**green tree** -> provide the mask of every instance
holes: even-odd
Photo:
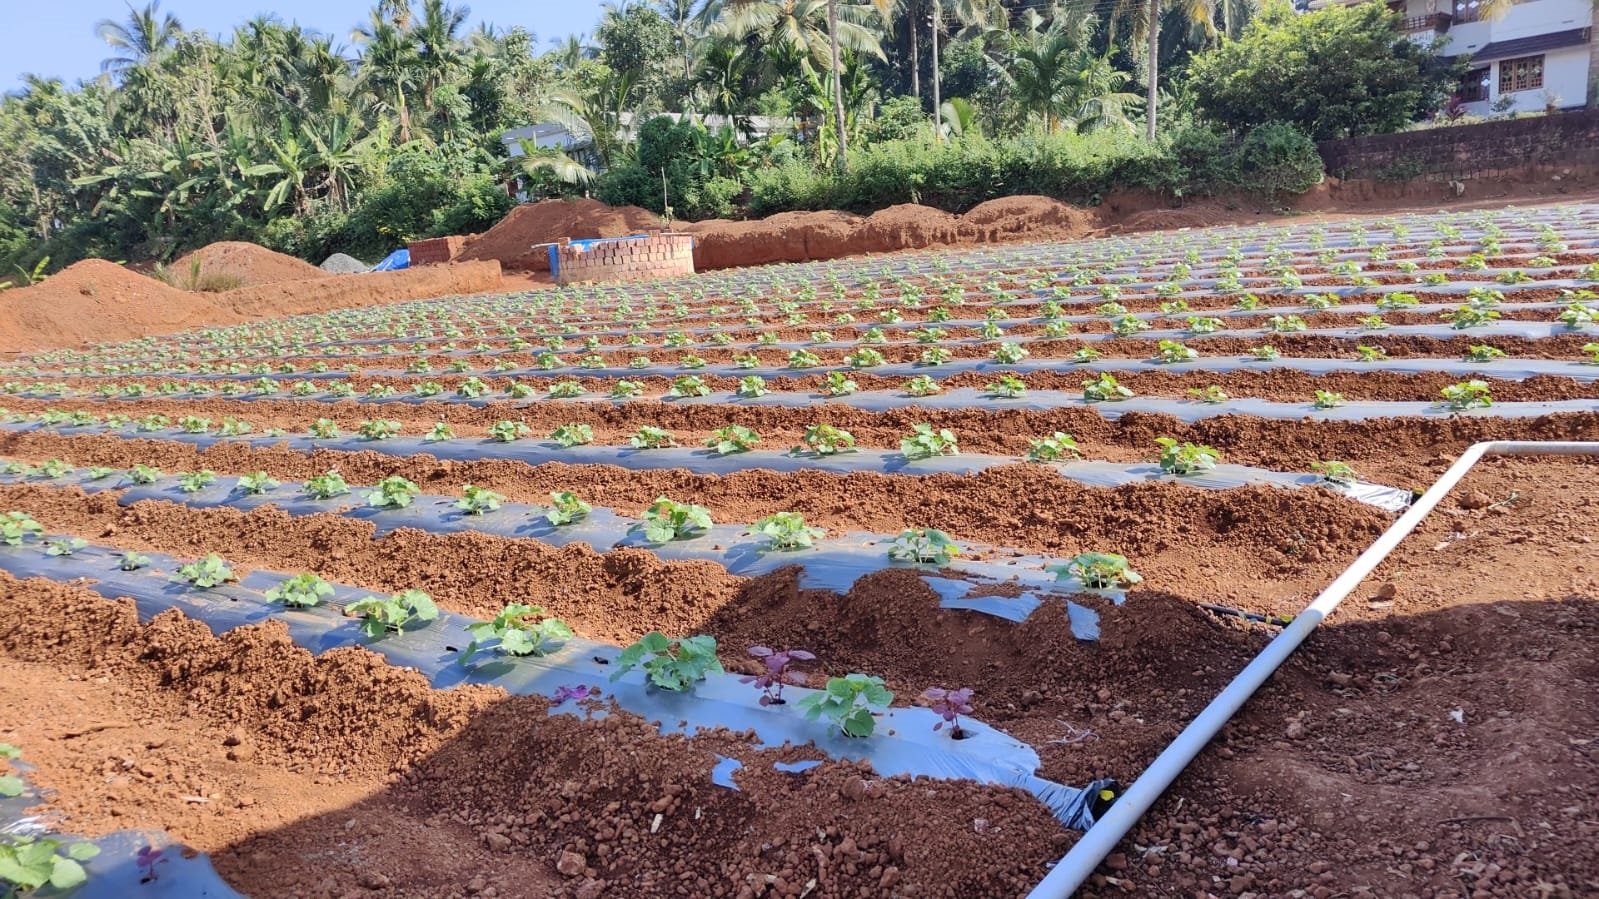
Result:
[[[96,32],[117,54],[104,60],[100,66],[103,72],[120,75],[130,69],[145,65],[175,45],[182,28],[177,18],[170,13],[163,16],[159,13],[159,0],[154,0],[140,9],[129,8],[128,20],[124,24],[108,19],[99,21],[95,26]]]
[[[1189,70],[1199,109],[1217,121],[1242,130],[1273,121],[1290,122],[1317,140],[1395,131],[1436,108],[1458,76],[1455,68],[1438,62],[1429,49],[1399,32],[1399,16],[1375,1],[1348,8],[1335,5],[1303,15],[1281,0],[1263,8],[1238,38],[1195,56]]]

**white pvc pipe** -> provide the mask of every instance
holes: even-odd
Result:
[[[1488,441],[1472,445],[1425,493],[1248,664],[1141,774],[1102,818],[1097,821],[1029,894],[1027,899],[1067,899],[1090,876],[1104,858],[1239,709],[1328,615],[1396,548],[1479,460],[1487,455],[1599,455],[1599,442]]]

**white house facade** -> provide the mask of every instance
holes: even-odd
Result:
[[[1497,12],[1481,0],[1390,0],[1388,5],[1404,17],[1403,29],[1418,41],[1444,40],[1438,52],[1447,57],[1469,56],[1471,65],[1455,96],[1469,114],[1486,116],[1498,111],[1518,113],[1583,107],[1588,104],[1595,76],[1599,76],[1599,49],[1593,42],[1592,28],[1595,11],[1591,0],[1527,0],[1506,5],[1510,0],[1499,0]],[[1318,0],[1309,4],[1314,8],[1342,0]]]

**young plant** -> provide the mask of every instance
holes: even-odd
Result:
[[[820,424],[808,426],[802,438],[802,445],[794,448],[791,452],[796,454],[808,451],[819,456],[853,451],[855,447],[855,440],[849,432],[831,425]]]
[[[513,442],[530,436],[532,432],[528,425],[521,421],[502,420],[497,422],[488,429],[488,435],[492,441],[506,443]]]
[[[1313,405],[1315,409],[1330,409],[1343,405],[1345,401],[1342,393],[1324,390],[1315,390]]]
[[[1472,379],[1447,386],[1441,389],[1442,406],[1454,411],[1462,411],[1477,407],[1492,407],[1492,401],[1488,385],[1485,381]]]
[[[920,366],[936,366],[948,363],[953,356],[951,351],[944,347],[932,347],[921,351],[916,364]]]
[[[779,512],[765,517],[755,522],[745,531],[745,535],[766,537],[766,549],[781,551],[794,550],[813,547],[814,540],[825,534],[824,529],[806,526],[802,513],[792,512]]]
[[[463,487],[463,497],[455,502],[455,507],[466,515],[479,515],[498,510],[506,497],[485,488],[466,483]]]
[[[309,435],[314,438],[325,439],[333,439],[340,436],[340,431],[335,421],[325,418],[319,418],[312,422],[308,429]]]
[[[152,560],[148,556],[135,552],[129,551],[121,554],[118,568],[124,571],[132,571],[141,569],[150,565]]]
[[[956,435],[949,429],[939,429],[935,431],[930,424],[920,423],[914,425],[911,434],[901,439],[901,450],[907,459],[916,460],[942,456],[951,456],[959,454]]]
[[[350,493],[350,489],[344,478],[337,471],[330,471],[325,474],[308,479],[304,485],[305,492],[314,499],[324,500]]]
[[[750,451],[760,442],[760,437],[754,430],[738,425],[729,425],[712,431],[712,436],[705,440],[703,444],[719,455],[726,455]]]
[[[554,383],[548,389],[548,397],[559,399],[581,397],[585,392],[580,382],[568,380]]]
[[[1323,461],[1313,462],[1310,467],[1312,472],[1322,475],[1324,480],[1332,484],[1342,487],[1352,486],[1357,481],[1358,476],[1353,467],[1344,462],[1335,460]]]
[[[1307,330],[1307,325],[1301,317],[1296,315],[1274,315],[1266,320],[1267,331],[1276,332],[1297,332]]]
[[[1080,453],[1073,435],[1057,431],[1050,436],[1041,438],[1029,438],[1029,447],[1024,459],[1030,462],[1049,463],[1080,458]]]
[[[758,702],[762,706],[787,704],[781,693],[787,681],[802,685],[806,678],[801,672],[788,672],[789,665],[797,661],[813,661],[816,657],[810,652],[800,649],[776,651],[764,646],[751,646],[747,652],[760,661],[764,668],[762,674],[740,677],[740,683],[752,685],[763,692]]]
[[[830,678],[825,688],[798,701],[797,706],[811,720],[824,718],[841,733],[848,737],[863,738],[871,736],[875,729],[874,709],[885,709],[893,702],[894,694],[887,689],[882,678],[855,673],[842,678]]]
[[[48,837],[24,835],[7,831],[0,834],[0,895],[9,899],[14,896],[32,895],[35,890],[50,887],[54,892],[65,893],[87,882],[87,874],[80,863],[98,856],[100,848],[92,843],[76,843],[69,845]]]
[[[820,357],[807,350],[801,349],[790,352],[787,362],[789,367],[798,369],[814,367],[821,364]]]
[[[1075,363],[1088,363],[1100,358],[1102,354],[1098,351],[1091,347],[1085,346],[1078,349],[1071,357],[1071,361]]]
[[[153,483],[162,476],[160,470],[141,463],[136,465],[126,473],[126,477],[133,485],[148,485]]]
[[[609,393],[611,399],[627,399],[636,397],[642,394],[644,387],[642,383],[626,380],[618,380],[612,387]]]
[[[636,449],[657,449],[677,446],[674,436],[669,431],[651,426],[642,426],[630,439],[631,446]]]
[[[1506,358],[1507,354],[1503,351],[1489,345],[1470,345],[1462,360],[1467,362],[1484,363]]]
[[[680,376],[673,380],[667,395],[674,398],[701,397],[710,395],[711,389],[697,376]]]
[[[653,544],[664,544],[677,539],[687,539],[701,535],[695,532],[707,530],[712,526],[709,510],[701,506],[679,503],[662,496],[657,499],[641,516],[643,520],[629,528],[628,533],[642,532],[646,541]]]
[[[1118,337],[1128,337],[1151,328],[1150,324],[1134,315],[1129,314],[1116,319],[1112,325],[1112,332]]]
[[[420,590],[409,589],[388,597],[371,596],[347,605],[344,610],[346,615],[362,617],[362,631],[372,640],[380,639],[390,632],[402,635],[405,627],[415,622],[425,622],[435,620],[439,613],[436,605],[428,594]]]
[[[961,714],[970,714],[974,711],[970,703],[973,692],[969,687],[951,690],[934,687],[924,691],[923,698],[927,700],[932,711],[941,716],[943,720],[935,724],[932,730],[936,732],[949,725],[951,738],[958,740],[965,739],[968,734],[961,728],[959,718]]]
[[[1274,361],[1280,358],[1280,352],[1274,347],[1270,345],[1265,345],[1251,349],[1251,357],[1258,361]]]
[[[669,638],[656,631],[652,631],[622,651],[616,661],[617,668],[610,680],[616,680],[635,668],[642,668],[650,684],[660,688],[676,692],[685,692],[711,672],[724,671],[716,655],[716,642],[713,636],[701,635],[676,639]]]
[[[843,373],[835,371],[827,374],[818,390],[820,395],[830,397],[841,397],[855,393],[858,389],[858,383]]]
[[[1073,557],[1064,563],[1046,566],[1046,571],[1056,575],[1057,580],[1076,579],[1087,589],[1109,589],[1137,584],[1143,580],[1142,576],[1131,569],[1125,556],[1112,553],[1089,552]]]
[[[1450,322],[1452,329],[1463,330],[1488,324],[1500,318],[1499,310],[1473,304],[1464,304],[1458,306],[1453,310],[1446,311],[1439,314],[1440,319]]]
[[[1177,341],[1163,339],[1158,342],[1156,355],[1153,361],[1163,364],[1177,363],[1191,361],[1199,357],[1197,351]]]
[[[984,390],[988,396],[1001,398],[1019,398],[1026,393],[1027,385],[1021,378],[1013,374],[1006,374],[1000,376],[996,381],[985,385]]]
[[[556,646],[572,638],[574,634],[568,626],[556,618],[546,617],[542,607],[511,602],[492,621],[472,623],[467,629],[474,638],[459,655],[459,662],[465,664],[478,650],[492,648],[511,656],[543,656]]]
[[[179,473],[178,478],[180,491],[187,493],[195,493],[214,483],[217,477],[214,471],[207,469],[199,471]]]
[[[845,355],[844,359],[845,363],[853,368],[867,368],[879,366],[885,364],[886,359],[880,351],[868,347],[855,350]]]
[[[591,506],[580,499],[573,493],[565,491],[554,491],[550,493],[552,505],[546,512],[544,517],[553,526],[560,527],[585,517],[592,511]]]
[[[1590,342],[1583,345],[1579,350],[1589,356],[1588,362],[1594,364],[1599,364],[1599,342]]]
[[[305,572],[286,579],[277,586],[266,591],[264,597],[271,602],[280,602],[290,608],[309,608],[317,605],[324,599],[334,595],[334,587],[314,573]]]
[[[960,547],[948,534],[941,530],[912,528],[903,531],[889,546],[887,553],[892,560],[912,563],[946,565],[960,553]]]
[[[998,364],[1013,365],[1019,363],[1030,355],[1028,351],[1019,344],[1009,343],[1003,343],[990,354],[990,359]]]
[[[174,580],[188,583],[200,589],[208,589],[236,579],[234,573],[224,560],[215,553],[211,553],[206,558],[184,565],[179,568]]]
[[[564,448],[588,444],[592,442],[594,438],[592,427],[586,424],[573,422],[558,427],[549,434],[549,438]]]
[[[1082,382],[1084,389],[1083,395],[1085,402],[1118,401],[1134,395],[1132,390],[1120,384],[1114,376],[1108,372],[1101,372],[1094,378]]]
[[[1161,448],[1158,465],[1165,471],[1174,475],[1185,476],[1214,468],[1219,458],[1219,452],[1207,446],[1185,443],[1180,444],[1172,438],[1162,437],[1155,440]]]
[[[1371,362],[1385,360],[1388,358],[1386,350],[1381,347],[1362,345],[1357,345],[1357,351],[1361,362]]]
[[[1226,401],[1230,396],[1218,385],[1210,385],[1204,388],[1190,388],[1187,392],[1201,402],[1212,404],[1218,404]]]
[[[755,398],[767,394],[765,378],[757,375],[750,375],[740,378],[736,391],[736,395],[742,398]]]
[[[368,505],[377,508],[404,508],[409,506],[420,490],[415,483],[401,476],[390,476],[377,483],[366,495]]]
[[[87,546],[89,542],[81,538],[72,537],[70,538],[59,538],[49,541],[45,551],[48,556],[70,556],[77,550]]]

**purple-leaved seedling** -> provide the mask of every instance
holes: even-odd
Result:
[[[136,857],[136,865],[141,874],[139,883],[144,884],[155,882],[158,878],[156,865],[168,862],[162,850],[147,845],[140,848]]]
[[[786,677],[795,684],[802,684],[806,681],[803,673],[786,671],[791,662],[816,660],[814,654],[801,649],[775,651],[768,647],[756,645],[749,648],[747,653],[763,662],[764,673],[741,677],[739,682],[752,685],[762,691],[759,705],[785,704],[782,693]]]
[[[960,726],[959,715],[964,714],[971,714],[973,709],[970,703],[973,692],[969,687],[952,690],[934,687],[924,691],[923,697],[929,701],[932,710],[944,719],[933,726],[935,732],[941,730],[946,724],[950,725],[951,738],[958,740],[965,739],[969,734]]]
[[[590,695],[590,688],[582,683],[572,686],[560,686],[556,688],[552,697],[554,705],[560,705],[569,700],[574,700],[586,698]]]

